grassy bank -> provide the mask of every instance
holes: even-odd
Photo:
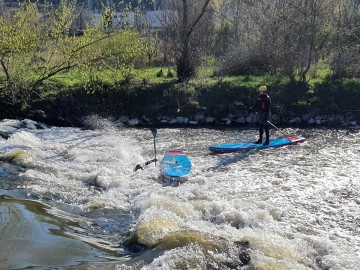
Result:
[[[358,110],[360,106],[360,78],[333,79],[325,72],[312,77],[306,85],[298,83],[291,83],[287,76],[254,76],[214,77],[212,68],[207,67],[200,70],[198,76],[187,84],[178,84],[176,78],[174,69],[161,67],[137,69],[126,78],[118,74],[109,71],[96,73],[92,81],[84,81],[84,76],[76,71],[66,73],[49,80],[41,87],[40,96],[34,99],[24,107],[4,106],[1,113],[5,117],[20,117],[39,118],[39,112],[48,119],[62,119],[67,123],[79,125],[85,116],[95,114],[105,117],[112,117],[117,118],[124,115],[131,117],[144,117],[155,118],[160,115],[179,116],[191,116],[202,110],[206,110],[207,114],[217,117],[224,117],[229,114],[248,109],[253,103],[257,95],[258,86],[263,84],[267,85],[273,102],[273,112],[280,115],[299,115],[315,108],[322,114],[332,114],[350,110]]]

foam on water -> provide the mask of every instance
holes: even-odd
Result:
[[[299,130],[289,129],[285,132],[303,135],[308,140],[298,145],[242,153],[210,155],[207,147],[214,144],[253,140],[256,135],[256,130],[158,129],[156,141],[158,160],[168,149],[182,149],[188,154],[194,166],[190,179],[177,187],[166,186],[159,179],[159,169],[152,163],[143,170],[133,171],[134,167],[154,157],[153,135],[146,129],[119,129],[109,125],[101,126],[93,124],[94,130],[82,130],[74,128],[17,129],[9,139],[0,141],[0,147],[5,153],[15,149],[24,149],[32,159],[20,175],[33,181],[26,182],[26,189],[52,201],[62,214],[80,216],[84,223],[95,223],[105,227],[108,222],[86,217],[86,213],[109,209],[130,215],[133,221],[124,225],[133,240],[154,250],[165,250],[149,260],[132,264],[130,259],[126,266],[147,269],[225,269],[240,266],[243,243],[248,243],[254,269],[357,269],[360,264],[359,207],[360,144],[357,139],[358,134],[341,130]],[[108,237],[118,239],[114,228],[108,231]],[[93,239],[81,238],[83,242],[96,243]],[[83,225],[84,231],[92,227]],[[273,136],[282,135],[272,131]]]

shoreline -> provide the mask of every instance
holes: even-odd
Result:
[[[95,129],[109,126],[113,126],[121,128],[149,128],[153,127],[160,128],[213,128],[217,129],[232,128],[239,128],[243,127],[252,128],[257,128],[257,117],[255,113],[243,114],[230,114],[225,117],[219,117],[206,115],[201,112],[192,116],[177,116],[159,115],[151,118],[145,115],[141,116],[121,116],[117,118],[111,115],[103,116],[93,113],[88,115],[80,116],[75,116],[72,118],[48,117],[44,111],[38,111],[28,115],[4,117],[0,120],[18,120],[22,122],[26,125],[30,123],[38,128],[42,128],[42,124],[60,127],[74,127],[90,129]],[[300,116],[284,116],[273,114],[269,121],[277,127],[286,128],[322,128],[351,129],[360,130],[360,113],[348,112],[344,114],[315,115],[307,114]],[[36,121],[33,123],[30,121]],[[275,127],[269,127],[272,129]]]

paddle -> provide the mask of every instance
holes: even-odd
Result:
[[[155,128],[151,128],[151,131],[153,135],[154,139],[154,148],[155,158],[151,160],[147,161],[143,164],[137,164],[134,169],[135,172],[140,169],[142,169],[143,170],[145,166],[146,166],[152,163],[153,162],[154,162],[156,167],[156,160],[157,162],[156,153],[156,138],[157,130]]]
[[[288,135],[283,132],[277,127],[269,121],[267,119],[267,123],[268,123],[277,130],[281,133],[286,137],[290,136]]]
[[[139,169],[142,169],[143,170],[145,166],[146,166],[152,163],[153,162],[157,163],[156,162],[156,159],[152,159],[152,160],[147,161],[143,164],[137,164],[134,169],[134,173],[135,172]]]
[[[156,128],[151,128],[151,131],[153,135],[154,139],[154,148],[155,162],[155,167],[156,165],[156,138],[157,132]]]

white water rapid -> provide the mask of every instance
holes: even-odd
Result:
[[[0,165],[0,269],[34,268],[39,269],[259,269],[313,269],[360,270],[360,132],[355,130],[315,129],[281,129],[285,133],[305,136],[306,142],[284,147],[236,153],[213,154],[207,148],[215,144],[256,140],[257,130],[250,128],[222,129],[158,128],[156,139],[157,158],[161,159],[168,149],[181,149],[187,153],[193,164],[193,171],[188,180],[179,185],[160,181],[158,164],[151,163],[142,170],[134,171],[135,166],[154,158],[154,138],[149,129],[141,129],[117,127],[112,123],[100,119],[91,122],[93,129],[50,127],[30,121],[4,120],[0,122],[0,130],[3,137],[0,141],[1,160]],[[281,132],[271,129],[271,137],[282,137]]]

